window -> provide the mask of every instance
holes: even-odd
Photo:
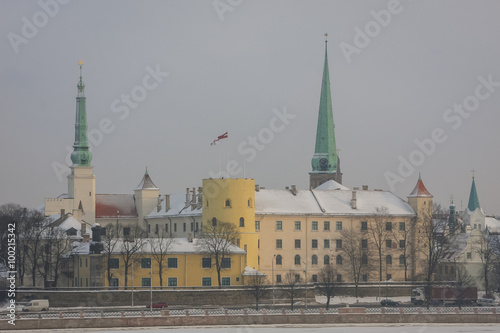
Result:
[[[325,249],[330,248],[330,240],[328,239],[324,239],[324,247]]]
[[[392,231],[392,224],[391,222],[387,222],[386,221],[385,226],[386,231]]]
[[[405,222],[399,222],[399,231],[404,231],[406,230],[405,226]]]
[[[367,265],[368,263],[368,258],[366,254],[364,254],[361,259],[362,266],[363,265]]]
[[[202,268],[211,268],[211,258],[202,258]]]
[[[445,266],[445,274],[448,274],[448,266]]]
[[[328,221],[324,221],[324,231],[330,231],[330,222]]]
[[[316,221],[312,221],[312,231],[318,231],[318,222]]]
[[[183,223],[183,232],[186,232],[186,223]]]
[[[224,286],[230,286],[230,277],[222,277],[221,280],[221,285]]]
[[[260,249],[260,239],[258,239],[258,249]]]
[[[295,229],[296,231],[300,231],[301,229],[301,221],[295,221]]]
[[[362,239],[361,242],[361,247],[365,249],[368,248],[368,240],[366,239]]]
[[[175,277],[169,277],[168,280],[168,286],[172,287],[176,287],[177,285],[177,278]]]
[[[174,223],[174,232],[177,232],[177,223]]]
[[[342,239],[337,239],[336,242],[336,249],[341,249],[342,247]]]
[[[130,236],[130,228],[128,227],[124,227],[123,229],[123,233],[124,237],[126,237]],[[148,225],[148,228],[150,228],[150,225]],[[150,230],[147,231],[150,232]]]
[[[312,276],[312,282],[317,282],[318,281],[317,276],[318,275],[314,274]]]
[[[248,203],[247,201],[248,207],[252,207],[252,200],[250,199],[248,199]]]
[[[387,255],[386,258],[386,264],[388,265],[392,265],[392,257],[391,255]]]
[[[276,277],[276,283],[281,283],[282,281],[282,276],[279,274],[277,274]]]
[[[150,269],[151,267],[151,258],[141,258],[141,268],[145,268]]]
[[[337,274],[337,282],[342,282],[342,275],[341,274]]]
[[[295,247],[296,249],[300,249],[301,247],[301,240],[299,239],[295,239]]]
[[[313,239],[312,242],[312,247],[313,249],[317,249],[318,247],[318,243],[317,239]]]
[[[191,232],[194,231],[194,222],[191,222],[190,225],[190,230]]]
[[[260,231],[260,221],[255,221],[255,231]]]
[[[337,255],[336,258],[336,264],[338,265],[342,265],[343,259],[341,255]]]
[[[405,247],[405,240],[400,240],[399,243],[399,248],[404,249]]]
[[[155,226],[155,234],[158,234],[159,232],[159,226],[157,223]]]
[[[151,279],[149,278],[142,278],[142,281],[141,286],[145,287],[147,286],[151,286]]]
[[[392,274],[388,274],[387,273],[386,278],[387,281],[392,280]]]
[[[210,286],[212,285],[211,278],[212,277],[203,277],[202,280],[202,286]]]
[[[281,255],[277,255],[276,258],[276,265],[282,265],[282,257]]]
[[[82,258],[80,258],[79,261],[79,266],[82,267]]]
[[[294,263],[295,265],[299,265],[301,264],[301,260],[300,255],[295,255],[294,259]]]
[[[341,231],[342,229],[342,223],[341,221],[337,221],[336,224],[336,229],[337,231]]]
[[[392,240],[388,239],[390,240],[386,240],[386,248],[392,248]]]
[[[330,259],[329,255],[325,255],[323,259],[324,259],[324,265],[329,265],[330,263]]]
[[[295,274],[295,282],[298,283],[301,281],[300,275],[299,274]]]
[[[109,268],[114,269],[118,269],[119,267],[119,259],[117,258],[110,258],[109,261],[108,266],[109,264]]]
[[[361,224],[361,231],[366,231],[368,230],[367,226],[367,222],[366,221],[362,221]]]
[[[168,223],[166,223],[165,226],[165,232],[168,233]]]
[[[362,276],[362,280],[363,282],[367,282],[368,280],[368,275],[367,274],[363,274]]]
[[[472,259],[472,255],[471,252],[468,252],[467,255],[467,259],[470,259],[468,260]]]
[[[212,226],[216,226],[217,224],[217,220],[214,216],[212,219]]]
[[[226,269],[231,268],[231,258],[222,258],[221,267],[221,268],[225,268]]]
[[[168,258],[167,263],[167,268],[178,268],[178,259],[176,258]]]
[[[405,265],[406,259],[405,261],[405,257],[404,255],[400,255],[399,258],[399,264],[401,265]]]
[[[452,266],[450,268],[450,274],[455,274],[455,268],[456,267]]]
[[[225,207],[231,207],[231,203],[230,199],[226,199],[225,202]]]
[[[240,227],[244,227],[245,226],[244,219],[243,217],[240,217],[239,221],[239,225]]]
[[[85,267],[88,267],[88,258],[85,258]]]
[[[198,232],[199,230],[199,222],[196,222],[195,227],[195,232]]]
[[[276,248],[278,249],[282,249],[282,239],[277,239],[276,242]]]
[[[280,231],[283,230],[282,227],[282,221],[276,221],[276,230]]]
[[[318,263],[318,259],[317,255],[313,255],[312,258],[312,265],[317,265]]]
[[[119,283],[119,279],[117,278],[111,278],[110,283],[111,290],[112,289],[118,289]]]

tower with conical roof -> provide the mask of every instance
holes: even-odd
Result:
[[[485,216],[480,206],[477,190],[476,189],[475,178],[473,175],[472,179],[472,183],[469,198],[468,204],[467,208],[464,213],[463,219],[466,226],[470,226],[472,230],[474,229],[485,230]]]
[[[143,218],[149,213],[158,205],[159,201],[159,190],[153,182],[146,167],[145,173],[141,181],[134,191],[134,198],[136,206],[139,226],[145,230],[148,230],[148,232],[154,232],[150,230],[147,225],[147,221]]]
[[[92,155],[89,150],[89,146],[87,134],[87,123],[86,100],[84,92],[85,86],[82,79],[82,73],[83,61],[80,60],[78,64],[80,65],[80,79],[77,85],[78,91],[76,99],[76,112],[74,149],[71,155],[71,159],[73,163],[71,167],[71,173],[68,177],[68,197],[73,199],[73,209],[77,209],[82,206],[84,214],[83,218],[87,223],[95,223],[95,176],[91,165]]]
[[[340,170],[340,160],[338,156],[336,145],[332,106],[330,84],[328,63],[327,50],[327,42],[325,39],[325,56],[320,101],[316,136],[315,151],[312,160],[312,172],[310,172],[310,188],[314,188],[329,180],[333,180],[341,184],[342,182],[342,174]]]

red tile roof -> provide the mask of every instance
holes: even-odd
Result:
[[[96,218],[107,218],[130,217],[137,217],[137,212],[135,204],[134,196],[130,194],[96,194]]]

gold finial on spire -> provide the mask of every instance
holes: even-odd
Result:
[[[325,38],[325,42],[327,42],[328,33],[326,33],[324,34]]]
[[[84,64],[83,60],[79,60],[78,64],[81,66]]]

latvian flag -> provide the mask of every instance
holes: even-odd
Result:
[[[217,141],[228,138],[228,132],[225,132],[225,133],[221,135],[211,143],[211,145],[215,145],[219,142]]]

